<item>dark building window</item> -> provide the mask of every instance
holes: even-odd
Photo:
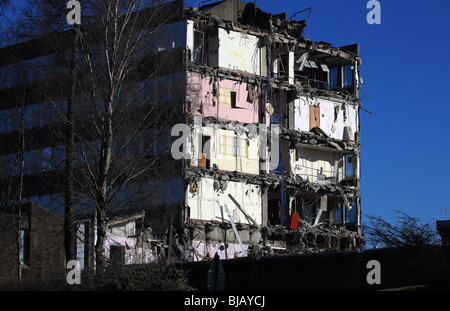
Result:
[[[20,249],[20,260],[22,264],[30,265],[30,234],[29,230],[21,230],[20,234],[21,238]]]
[[[230,91],[231,107],[233,108],[237,108],[236,101],[236,92],[234,91]]]

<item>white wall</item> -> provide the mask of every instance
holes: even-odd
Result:
[[[337,183],[344,177],[343,164],[343,154],[330,151],[299,147],[291,153],[291,163],[292,173],[300,176],[304,179],[306,179],[312,182],[318,182],[318,173],[322,168],[322,174],[332,179],[328,179],[330,183],[335,183],[334,177],[338,177]]]
[[[207,41],[209,53],[210,54],[206,55],[209,59],[209,65],[215,67],[215,66],[242,71],[257,75],[261,75],[261,57],[260,38],[256,36],[234,31],[218,28],[218,38],[214,36],[214,37],[205,38]],[[186,45],[189,50],[193,51],[194,47],[194,21],[188,20],[186,24]],[[193,60],[193,56],[191,53],[191,61]]]
[[[220,67],[243,71],[253,74],[260,75],[260,70],[260,39],[255,36],[239,32],[227,30],[219,27],[219,67]]]
[[[344,127],[348,126],[352,129],[353,137],[358,130],[358,107],[350,104],[344,104],[324,99],[316,98],[312,99],[307,97],[301,97],[295,100],[294,119],[296,129],[302,131],[310,131],[310,105],[320,106],[320,128],[329,136],[333,138],[342,140],[344,135]],[[337,120],[335,120],[335,107],[339,107],[339,111]],[[346,118],[344,121],[344,107],[346,114]]]
[[[186,47],[191,51],[190,60],[191,61],[193,61],[194,41],[194,22],[190,20],[187,20],[186,25]]]
[[[259,174],[259,137],[253,137],[249,138],[246,133],[240,135],[231,130],[218,129],[206,126],[197,132],[194,130],[192,138],[192,144],[191,155],[196,155],[199,150],[199,139],[200,135],[210,136],[210,165],[216,164],[219,170],[232,171],[237,171],[242,173]],[[198,160],[195,156],[191,156],[191,166],[198,166]],[[230,149],[233,146],[237,147],[235,151],[231,152]]]
[[[243,223],[252,224],[227,195],[231,194],[235,199],[258,224],[262,225],[262,215],[261,192],[260,186],[239,182],[229,181],[226,188],[222,194],[222,190],[214,191],[214,179],[210,178],[202,178],[197,184],[198,188],[198,192],[192,193],[189,188],[186,191],[186,201],[190,209],[190,218],[209,221],[213,220],[220,221],[222,216],[220,205],[226,204],[231,215],[235,223]],[[224,208],[223,213],[225,220],[229,219]]]
[[[117,236],[126,237],[135,235],[136,224],[135,221],[130,221],[128,222],[110,226],[108,229],[108,233],[112,236]]]

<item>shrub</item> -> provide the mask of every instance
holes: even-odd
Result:
[[[131,266],[113,267],[101,274],[88,277],[82,283],[81,289],[88,290],[130,291],[189,291],[195,289],[188,284],[187,272],[180,268],[175,266],[162,263],[151,264]]]

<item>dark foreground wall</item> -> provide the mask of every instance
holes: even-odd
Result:
[[[225,273],[225,290],[268,291],[324,290],[377,290],[404,286],[430,284],[446,277],[448,282],[450,268],[448,258],[442,252],[441,247],[427,251],[388,249],[367,250],[362,252],[347,252],[276,256],[262,257],[258,259],[246,258],[220,261]],[[184,264],[184,267],[189,270],[189,278],[191,285],[200,290],[207,290],[208,269],[211,261]],[[373,266],[367,267],[368,261],[377,260],[381,266],[379,272],[381,284],[368,285],[367,276],[371,277],[375,271]]]
[[[61,276],[64,272],[64,240],[63,227],[64,219],[34,203],[27,203],[21,205],[21,212],[20,227],[22,240],[21,241],[21,280],[42,280]],[[12,281],[16,281],[18,277],[18,241],[17,216],[13,212],[12,207],[4,210],[0,218],[0,283]]]

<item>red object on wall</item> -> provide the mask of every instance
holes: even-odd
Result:
[[[291,220],[290,229],[296,229],[298,228],[298,224],[299,214],[297,213],[293,213],[291,217]]]

